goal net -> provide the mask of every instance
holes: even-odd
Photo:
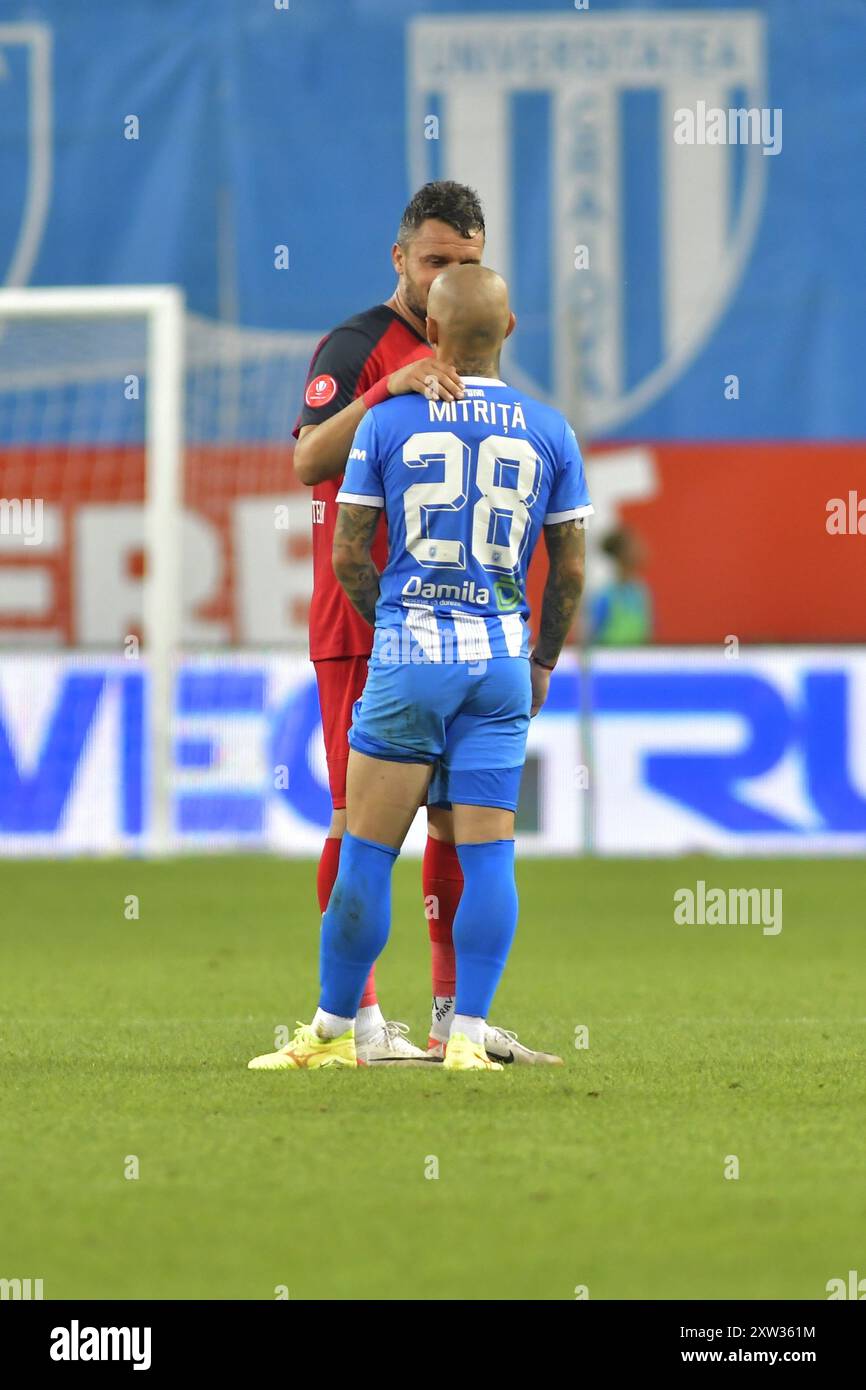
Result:
[[[20,828],[30,848],[41,827],[49,838],[67,770],[96,694],[86,663],[102,674],[115,662],[117,676],[98,697],[117,700],[117,719],[131,721],[125,746],[133,739],[136,718],[147,750],[132,788],[105,790],[125,800],[117,834],[107,847],[124,849],[124,840],[156,850],[171,848],[174,702],[181,653],[219,653],[238,648],[303,650],[310,588],[308,495],[296,486],[291,467],[291,433],[316,335],[244,330],[185,313],[180,290],[153,287],[0,290],[0,717],[0,801],[15,806],[13,827],[0,825],[0,839]],[[82,657],[53,712],[41,707],[49,663],[72,651]],[[18,718],[16,748],[10,747],[9,721]]]

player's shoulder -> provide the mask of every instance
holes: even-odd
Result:
[[[514,399],[520,404],[527,425],[549,438],[561,439],[564,432],[573,432],[570,424],[562,412],[554,406],[535,397],[521,390],[514,390]]]
[[[350,316],[334,327],[326,337],[325,342],[342,338],[355,340],[362,339],[372,348],[379,342],[394,322],[394,313],[387,305],[381,303]]]
[[[557,408],[521,389],[511,388],[513,399],[520,404],[524,415],[527,419],[531,418],[538,424],[548,427],[556,427],[561,428],[565,418]]]
[[[313,408],[328,404],[341,392],[340,399],[344,405],[357,391],[359,382],[382,365],[379,361],[379,347],[387,335],[393,319],[392,311],[383,303],[349,317],[328,332],[318,344],[312,358],[305,397],[306,406]]]
[[[430,421],[429,400],[422,394],[412,391],[390,396],[370,409],[368,415],[381,436],[393,429],[404,429],[408,427],[421,428]]]

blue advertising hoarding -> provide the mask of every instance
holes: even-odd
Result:
[[[519,822],[520,852],[579,854],[590,847],[603,854],[864,853],[866,840],[866,653],[849,648],[805,648],[793,654],[771,648],[743,651],[735,658],[707,649],[598,653],[584,677],[567,658],[552,679],[548,704],[532,723]],[[22,655],[0,665],[0,854],[133,853],[147,849],[150,826],[150,749],[147,676],[142,661],[69,655]],[[316,854],[331,814],[315,680],[303,657],[240,654],[186,661],[176,684],[173,790],[174,850],[248,847],[288,854]],[[424,848],[423,813],[406,845],[409,852]],[[580,710],[592,713],[591,739],[586,740]]]

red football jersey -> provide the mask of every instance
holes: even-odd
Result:
[[[301,427],[324,422],[381,379],[408,362],[433,355],[433,349],[397,312],[382,303],[345,321],[320,342],[311,359],[303,405],[292,434],[297,438]],[[336,497],[342,484],[342,475],[313,486],[313,586],[309,623],[311,660],[370,655],[374,631],[349,602],[333,571],[332,554],[337,511]],[[387,530],[383,513],[375,537],[371,555],[380,572],[387,562]]]

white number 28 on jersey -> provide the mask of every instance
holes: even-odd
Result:
[[[538,495],[541,476],[541,461],[528,440],[488,434],[478,446],[475,482],[481,493],[472,511],[471,555],[485,570],[512,574],[517,569],[531,509]],[[414,483],[405,490],[404,501],[407,549],[421,567],[466,569],[466,550],[462,540],[442,538],[436,535],[435,519],[438,513],[460,512],[468,503],[470,447],[451,432],[420,432],[412,435],[403,446],[403,461],[409,468],[426,469],[432,464],[444,465],[444,476],[440,481]]]

